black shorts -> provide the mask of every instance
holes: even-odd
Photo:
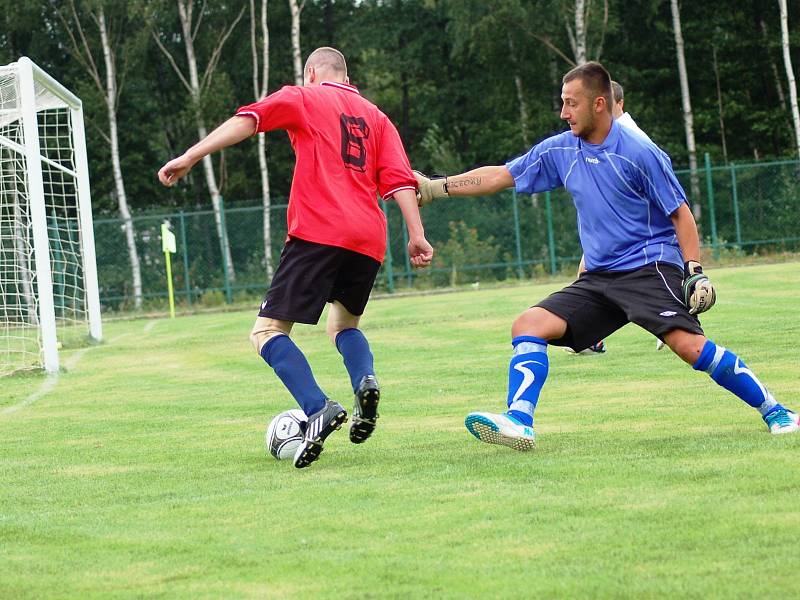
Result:
[[[376,277],[381,265],[377,260],[362,254],[342,248],[310,242],[292,237],[285,245],[277,268],[258,315],[263,317],[306,324],[317,324],[326,303],[337,300],[352,314],[357,316],[363,313]]]
[[[660,338],[676,328],[703,335],[703,331],[697,318],[689,313],[682,299],[683,270],[671,263],[655,262],[633,271],[613,272],[584,272],[572,285],[552,294],[536,305],[566,320],[568,329],[562,338],[550,341],[553,345],[570,347],[576,351],[581,351],[603,339],[629,322],[633,322]]]

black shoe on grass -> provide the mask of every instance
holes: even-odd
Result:
[[[298,468],[307,467],[317,459],[322,451],[325,439],[336,430],[340,429],[343,423],[347,422],[347,414],[344,408],[336,402],[327,399],[323,408],[309,417],[303,442],[295,452],[294,461],[294,466]]]
[[[374,375],[366,375],[362,379],[355,394],[355,401],[349,434],[351,443],[360,444],[367,440],[374,431],[378,417],[377,409],[380,398],[380,388]]]

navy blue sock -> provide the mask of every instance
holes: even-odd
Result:
[[[262,357],[273,369],[308,417],[323,408],[327,397],[317,384],[315,380],[309,364],[305,356],[289,337],[285,335],[279,335],[268,340],[262,348],[260,353]]]
[[[509,368],[509,383],[507,403],[509,409],[508,413],[525,425],[532,426],[534,413],[540,392],[546,380],[549,368],[549,363],[547,355],[547,341],[531,336],[518,336],[511,341],[514,349]]]
[[[768,390],[737,355],[723,347],[715,345],[712,341],[708,340],[705,344],[698,359],[693,365],[693,369],[707,372],[716,383],[730,391],[750,406],[757,409],[764,416],[779,406]]]
[[[349,374],[354,393],[364,375],[374,375],[374,370],[373,357],[367,339],[359,329],[354,328],[350,328],[341,331],[336,335],[335,342],[337,349],[343,357],[345,366]]]

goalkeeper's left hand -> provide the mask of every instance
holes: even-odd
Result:
[[[437,176],[429,177],[418,171],[414,170],[413,173],[417,181],[417,196],[418,206],[422,207],[430,203],[439,198],[449,197],[447,186],[447,177]]]
[[[693,261],[689,261],[684,264],[684,278],[682,286],[683,295],[685,304],[689,309],[689,313],[693,315],[707,311],[715,304],[716,298],[716,294],[713,285],[707,276],[703,273],[703,269],[699,262]]]

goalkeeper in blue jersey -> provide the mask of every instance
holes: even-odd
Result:
[[[527,450],[534,448],[533,413],[549,371],[547,345],[566,346],[580,351],[632,321],[656,336],[694,369],[708,373],[713,380],[758,411],[773,435],[798,431],[798,415],[779,404],[761,382],[736,354],[706,338],[696,315],[709,309],[715,303],[715,291],[699,262],[699,240],[695,221],[667,157],[654,143],[615,122],[611,115],[612,97],[609,73],[598,63],[590,62],[573,69],[563,77],[561,118],[568,123],[570,130],[543,140],[526,153],[502,166],[482,167],[457,176],[431,179],[417,173],[419,204],[424,205],[440,197],[489,195],[513,186],[517,192],[530,194],[564,187],[571,193],[577,212],[577,224],[587,270],[576,281],[523,312],[512,324],[512,357],[510,363],[506,413],[471,412],[466,419],[467,429],[481,441]]]

